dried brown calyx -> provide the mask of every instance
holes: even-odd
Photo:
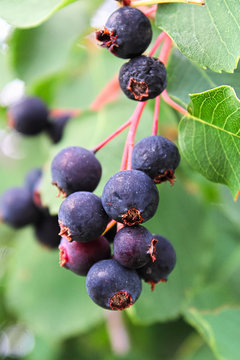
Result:
[[[155,184],[159,184],[163,182],[168,181],[172,184],[170,185],[174,185],[175,179],[174,173],[173,170],[167,169],[163,174],[159,174],[155,177],[154,178],[154,182]]]
[[[105,27],[103,28],[105,29],[96,31],[96,39],[101,42],[101,46],[108,49],[110,52],[115,53],[116,48],[117,48],[120,46],[116,43],[117,37],[115,30],[109,30]]]
[[[66,252],[64,248],[63,247],[59,247],[59,262],[60,266],[64,267],[68,261],[67,253]]]
[[[147,98],[148,98],[149,94],[148,93],[148,86],[146,82],[142,81],[138,81],[132,78],[130,78],[127,89],[133,94],[135,99],[141,101],[144,97]]]
[[[113,310],[123,310],[129,307],[133,304],[131,295],[128,292],[124,291],[120,291],[113,295],[110,300],[110,308]]]
[[[132,226],[136,224],[142,223],[143,221],[143,219],[139,210],[135,208],[132,208],[128,210],[127,213],[122,215],[121,217],[124,224],[128,226]]]
[[[155,262],[156,260],[156,245],[158,241],[158,240],[154,238],[151,240],[151,244],[149,248],[148,252],[152,260],[152,262]]]
[[[60,197],[65,198],[67,195],[67,193],[58,185],[56,181],[51,183],[53,184],[52,185],[56,186],[58,189],[58,193],[56,197]]]
[[[64,237],[69,241],[71,242],[72,241],[70,229],[62,223],[63,222],[59,220],[59,224],[60,228],[59,236]]]

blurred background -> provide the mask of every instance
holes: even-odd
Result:
[[[58,250],[49,250],[37,241],[32,226],[16,231],[4,224],[0,224],[0,359],[16,358],[29,360],[96,359],[115,359],[212,360],[216,359],[238,360],[240,347],[240,224],[239,219],[240,201],[234,202],[230,190],[225,186],[212,183],[191,169],[183,157],[177,172],[175,186],[166,183],[159,185],[160,201],[158,213],[145,225],[151,232],[161,234],[171,241],[177,253],[177,265],[166,284],[159,283],[153,292],[148,284],[143,284],[143,292],[135,305],[121,313],[105,311],[93,303],[86,292],[84,279],[58,266]],[[62,1],[46,2],[47,6],[39,4],[35,12],[30,8],[29,12],[6,5],[5,16],[13,26],[0,18],[0,194],[9,187],[22,185],[26,172],[35,167],[42,167],[44,171],[40,192],[42,201],[52,215],[56,214],[62,199],[56,198],[57,190],[51,185],[50,166],[51,160],[60,149],[70,145],[77,145],[92,149],[130,117],[137,104],[121,96],[97,112],[89,111],[89,107],[104,86],[118,71],[123,62],[95,44],[93,28],[102,26],[108,16],[116,7],[116,1],[77,1],[61,9]],[[7,126],[6,108],[24,94],[40,96],[50,109],[83,109],[82,114],[71,119],[64,130],[64,136],[58,144],[53,144],[45,134],[26,138]],[[200,78],[196,65],[174,48],[168,66],[168,92],[184,107],[190,102],[187,94],[210,89],[210,84],[203,79],[214,78],[215,84],[236,83],[235,91],[239,93],[239,69],[233,74],[217,74],[209,70],[203,70]],[[103,169],[102,180],[95,192],[99,196],[108,178],[119,170],[126,136],[126,130],[97,154]],[[160,109],[159,133],[177,142],[178,124],[182,116],[162,101]],[[148,103],[141,120],[137,134],[137,140],[151,134],[154,105],[153,100]],[[154,38],[161,32],[153,22]],[[187,70],[187,74],[174,71],[178,68]]]

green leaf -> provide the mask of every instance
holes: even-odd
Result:
[[[191,61],[176,49],[172,50],[170,60],[167,66],[168,82],[167,86],[167,90],[170,95],[181,102],[183,105],[187,106],[189,99],[189,94],[199,93],[222,85],[228,85],[233,87],[236,92],[237,96],[240,97],[240,63],[237,68],[233,74],[226,73],[224,72],[220,74],[210,70],[201,68],[199,65]]]
[[[178,317],[184,310],[188,303],[190,295],[199,284],[208,268],[206,264],[210,264],[212,254],[210,250],[214,239],[208,234],[212,233],[212,225],[208,220],[208,210],[182,187],[177,179],[177,181],[173,188],[168,184],[161,184],[159,187],[160,198],[158,211],[153,218],[144,225],[153,233],[165,236],[173,245],[176,251],[177,257],[176,267],[170,275],[166,284],[158,283],[152,293],[149,284],[143,284],[143,291],[135,306],[129,309],[129,313],[135,321],[140,322],[149,323],[159,321],[166,321]],[[196,222],[195,217],[197,213],[198,221]]]
[[[10,263],[7,288],[7,304],[10,309],[16,313],[19,318],[40,336],[51,338],[51,340],[56,340],[73,335],[80,332],[84,332],[101,321],[103,317],[103,313],[102,309],[96,306],[88,296],[85,287],[85,278],[76,275],[58,265],[58,251],[51,251],[44,249],[34,241],[34,236],[30,228],[19,232],[16,238],[16,247]]]
[[[188,4],[179,4],[159,5],[157,13],[156,22],[159,27],[168,33],[182,53],[190,59],[202,66],[206,66],[214,71],[219,72],[224,71],[229,72],[233,72],[237,65],[240,54],[240,17],[239,4],[238,0],[230,0],[226,1],[218,0],[207,0],[205,6],[192,5]]]
[[[66,64],[70,50],[74,43],[83,32],[88,24],[88,4],[84,2],[76,2],[60,11],[46,22],[37,28],[25,30],[16,29],[10,41],[10,56],[12,64],[18,76],[24,81],[29,82],[59,71]]]
[[[239,160],[240,150],[240,103],[231,87],[223,86],[200,94],[190,95],[191,101],[188,109],[190,115],[183,117],[179,125],[179,143],[183,154],[191,166],[211,181],[227,185],[230,189],[234,197],[236,197],[240,188],[240,164]]]
[[[49,17],[55,12],[64,6],[73,2],[77,0],[43,0],[39,1],[33,0],[0,0],[0,16],[4,19],[10,24],[17,27],[24,28],[32,27],[37,25],[44,21]],[[64,28],[67,29],[67,26]]]
[[[220,309],[216,311],[211,312],[209,311],[201,312],[194,308],[190,308],[185,314],[186,319],[190,324],[196,328],[207,342],[213,351],[218,360],[237,360],[239,357],[239,338],[240,316],[240,309]]]

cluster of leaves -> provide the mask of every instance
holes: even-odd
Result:
[[[240,96],[240,69],[237,65],[240,52],[239,1],[207,0],[204,7],[183,4],[159,5],[153,26],[155,39],[161,30],[166,31],[175,43],[168,65],[168,92],[173,99],[188,109],[189,114],[181,119],[178,113],[161,101],[159,133],[175,140],[178,134],[179,144],[183,159],[173,188],[168,184],[160,185],[160,208],[155,217],[146,224],[152,233],[160,233],[172,242],[177,252],[177,265],[167,284],[157,286],[153,293],[145,283],[143,294],[135,306],[126,311],[128,327],[137,335],[132,335],[132,358],[191,360],[219,359],[238,360],[240,315],[239,290],[240,252],[239,201],[234,203],[227,187],[214,184],[208,180],[227,185],[236,199],[240,186],[240,104],[236,94]],[[14,26],[6,50],[0,52],[0,92],[11,79],[17,77],[24,81],[27,94],[41,96],[51,108],[82,108],[82,114],[69,122],[61,142],[53,146],[43,134],[32,139],[21,137],[11,146],[24,157],[17,159],[6,157],[3,147],[9,134],[6,126],[5,109],[0,110],[1,139],[0,159],[1,167],[0,191],[22,183],[26,171],[34,166],[45,166],[41,192],[43,203],[49,207],[52,214],[57,213],[61,200],[56,198],[56,189],[51,186],[50,163],[55,154],[64,147],[75,144],[91,149],[130,117],[136,104],[123,97],[97,112],[90,111],[89,106],[104,86],[118,71],[123,61],[98,48],[86,36],[91,32],[90,19],[100,2],[47,0],[39,2],[14,0],[0,2],[0,16]],[[82,358],[111,358],[104,322],[105,313],[87,298],[84,280],[58,267],[58,252],[48,252],[33,241],[33,234],[29,228],[16,233],[6,227],[0,226],[1,283],[0,299],[4,310],[0,317],[0,321],[3,327],[16,321],[22,322],[37,335],[35,349],[28,359],[62,359],[66,353],[80,353]],[[99,152],[98,157],[103,167],[103,176],[96,193],[100,196],[107,179],[119,169],[126,135],[125,131]],[[154,100],[146,106],[137,134],[137,139],[150,135]],[[149,336],[154,342],[145,341]],[[91,345],[86,345],[86,337]]]

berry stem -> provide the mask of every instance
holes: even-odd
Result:
[[[157,135],[158,129],[159,112],[160,106],[160,95],[156,97],[155,102],[154,115],[152,131],[152,135]]]
[[[159,60],[165,65],[167,64],[169,56],[171,51],[172,45],[172,41],[170,37],[165,33],[164,34],[164,42],[159,56]]]
[[[142,8],[141,10],[147,17],[151,17],[154,18],[157,10],[157,5],[152,5],[150,8],[146,7]]]
[[[169,96],[166,90],[164,90],[161,95],[164,101],[172,107],[184,115],[188,115],[188,111],[173,101]]]
[[[90,106],[90,110],[94,111],[98,111],[102,108],[107,104],[114,101],[118,98],[119,94],[120,86],[119,87],[118,75],[115,75],[112,80],[111,80],[107,83],[103,89],[95,99]]]
[[[56,118],[55,117],[65,116],[76,117],[80,115],[82,111],[79,109],[56,108],[57,109],[51,109],[50,112],[50,117]]]
[[[155,52],[161,43],[166,37],[167,36],[165,32],[162,32],[157,38],[153,46],[148,55],[149,56],[151,56],[149,57],[153,56]]]
[[[92,151],[95,153],[102,148],[109,142],[113,139],[119,134],[127,128],[131,123],[131,119],[130,119],[126,122],[114,132],[110,135],[104,140],[93,149]]]
[[[136,108],[132,117],[132,120],[128,135],[127,139],[128,151],[128,156],[127,169],[131,170],[132,168],[132,153],[135,141],[135,136],[140,119],[145,106],[147,102],[140,102],[136,107]]]
[[[103,237],[116,223],[116,221],[115,220],[111,220],[108,224],[106,228],[102,234]]]
[[[205,5],[205,1],[201,0],[142,0],[138,1],[132,1],[131,4],[132,7],[144,6],[157,4],[172,3],[183,3],[201,5]]]
[[[117,355],[125,355],[129,352],[130,348],[130,342],[126,327],[124,323],[122,318],[122,314],[118,311],[117,312],[111,311],[113,312],[106,311],[107,328],[113,352]]]

